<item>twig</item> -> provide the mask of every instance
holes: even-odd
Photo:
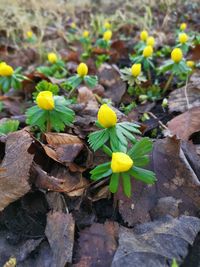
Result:
[[[188,110],[190,107],[188,96],[187,91],[187,87],[189,78],[188,74],[187,77],[186,84],[184,90],[187,106]]]
[[[151,112],[147,112],[148,116],[149,115],[158,121],[159,124],[163,129],[168,130],[169,130],[167,126],[162,123],[163,122],[159,120],[157,116],[156,116]]]

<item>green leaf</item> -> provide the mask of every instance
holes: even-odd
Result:
[[[143,138],[140,140],[134,145],[133,146],[128,152],[128,155],[134,159],[138,159],[137,158],[149,153],[150,152],[152,151],[153,145],[152,141],[148,138]]]
[[[81,83],[83,80],[83,78],[78,75],[74,75],[76,76],[73,76],[67,79],[67,81],[63,84],[67,84],[66,83],[72,87],[73,89],[78,87]]]
[[[26,118],[26,123],[33,126],[37,126],[39,127],[41,131],[45,131],[46,127],[47,116],[48,112],[45,110],[40,109],[37,105],[35,105],[27,110],[25,114],[27,119]]]
[[[140,157],[136,157],[132,160],[134,160],[134,165],[138,167],[142,167],[148,165],[149,161],[149,156],[147,155],[145,155]]]
[[[98,80],[97,76],[90,76],[88,75],[84,77],[84,80],[87,86],[91,88],[95,87],[97,85],[98,81]]]
[[[109,189],[111,192],[112,193],[116,193],[118,189],[119,183],[119,173],[113,173],[111,176],[109,185]]]
[[[140,130],[136,128],[139,128],[140,126],[136,124],[128,122],[121,122],[123,123],[119,123],[117,124],[129,131],[137,134],[141,134]]]
[[[144,169],[134,166],[131,170],[128,171],[134,178],[148,184],[154,184],[156,180],[155,173],[151,171]]]
[[[121,176],[122,174],[123,189],[124,193],[127,197],[131,197],[131,182],[130,177],[128,173],[122,173]]]
[[[34,94],[34,96],[37,96],[38,93],[44,91],[50,91],[54,94],[52,95],[57,95],[59,91],[59,89],[58,85],[54,84],[52,84],[52,83],[45,80],[41,81],[37,84],[36,88],[37,92],[37,93]]]
[[[19,126],[19,121],[17,120],[7,120],[1,123],[0,124],[0,134],[7,134],[11,132],[17,131]]]
[[[102,147],[108,140],[109,138],[109,134],[107,130],[108,129],[102,129],[104,130],[97,131],[90,134],[89,133],[89,138],[88,140],[91,148],[95,151]]]
[[[110,144],[113,151],[113,152],[118,151],[120,151],[121,144],[119,139],[118,139],[116,131],[116,127],[111,127],[113,128],[108,128],[108,130],[110,138]]]
[[[11,87],[11,77],[4,77],[4,79],[2,83],[1,84],[2,89],[4,93],[8,92]]]
[[[110,166],[110,161],[109,163],[105,163],[98,166],[90,172],[91,174],[91,179],[95,181],[96,181],[105,177],[107,177],[112,174],[112,171],[109,166]],[[109,165],[106,165],[107,164]]]

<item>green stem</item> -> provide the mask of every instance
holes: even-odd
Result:
[[[72,88],[67,97],[67,99],[71,99],[70,98],[73,94],[76,88],[75,86],[74,88]]]
[[[108,156],[112,157],[112,152],[110,148],[106,145],[104,145],[103,144],[102,149]]]
[[[46,132],[51,132],[51,128],[50,117],[50,112],[48,111],[47,115],[47,119]]]
[[[168,89],[171,83],[174,76],[174,75],[172,72],[171,75],[170,75],[166,84],[163,90],[163,92],[166,92]]]
[[[147,71],[148,80],[151,82],[151,73],[149,67]]]

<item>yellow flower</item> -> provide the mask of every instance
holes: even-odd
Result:
[[[174,48],[171,53],[171,59],[176,63],[178,63],[182,60],[183,56],[182,50],[179,48]]]
[[[121,152],[114,152],[113,154],[112,152],[111,168],[113,173],[117,173],[124,172],[128,171],[133,165],[134,164],[132,159],[126,154]]]
[[[141,64],[139,63],[137,64],[133,64],[131,68],[131,72],[134,77],[138,77],[140,75],[141,71]]]
[[[33,32],[31,31],[27,31],[26,34],[28,38],[32,38],[33,36]]]
[[[180,26],[180,28],[183,32],[187,27],[187,24],[186,23],[182,23]]]
[[[109,128],[115,126],[117,122],[117,116],[115,112],[106,104],[103,104],[100,108],[98,112],[97,119],[98,117],[98,122],[105,128]]]
[[[104,26],[105,29],[107,30],[111,29],[111,24],[107,21],[105,21]]]
[[[90,34],[89,31],[87,31],[85,30],[82,35],[84,38],[87,38],[89,35]]]
[[[146,42],[148,46],[149,45],[153,47],[154,47],[155,43],[155,41],[154,37],[150,36],[151,37],[148,37]]]
[[[103,35],[103,39],[106,41],[110,41],[112,37],[112,31],[108,30],[106,31],[105,31]]]
[[[48,91],[43,91],[39,93],[36,99],[36,104],[37,102],[38,107],[44,110],[53,110],[55,106],[54,101],[53,95],[52,92]]]
[[[77,72],[79,76],[83,77],[87,75],[88,73],[88,68],[86,64],[84,63],[80,63],[77,68]]]
[[[179,42],[183,44],[187,42],[188,40],[188,35],[186,33],[183,33],[179,34]]]
[[[53,64],[57,62],[58,59],[56,54],[54,53],[48,53],[48,61]]]
[[[76,27],[77,27],[75,22],[72,22],[70,26],[72,27],[70,28],[76,29]]]
[[[193,68],[195,66],[195,62],[193,61],[187,61],[186,63],[188,67]]]
[[[143,56],[147,58],[147,57],[151,57],[153,53],[153,49],[152,46],[149,45],[145,47],[143,51]]]
[[[142,41],[146,41],[148,37],[148,32],[145,30],[143,30],[140,34],[140,38]]]
[[[12,75],[14,72],[13,68],[9,65],[8,66],[5,62],[1,62],[3,63],[0,63],[0,76],[12,76]]]

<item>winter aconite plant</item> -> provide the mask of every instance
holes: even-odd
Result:
[[[67,81],[63,84],[69,86],[73,89],[72,90],[76,89],[83,81],[88,87],[92,88],[96,86],[98,81],[97,76],[88,75],[88,66],[84,63],[80,63],[77,68],[77,73],[76,75],[69,78],[68,77]]]
[[[168,89],[171,83],[174,76],[179,76],[179,77],[185,74],[187,74],[186,75],[190,73],[191,69],[187,64],[183,56],[182,50],[179,48],[174,48],[171,53],[171,60],[166,61],[164,65],[159,68],[159,72],[162,73],[167,73],[168,71],[171,72],[171,75],[170,75],[166,84],[164,88],[164,92]]]
[[[105,148],[105,144],[108,142],[110,145],[113,151],[120,151],[118,150],[125,152],[127,151],[127,146],[128,142],[127,139],[134,143],[136,142],[136,139],[133,134],[134,133],[140,134],[140,131],[138,130],[139,126],[133,123],[127,122],[125,122],[117,123],[117,116],[114,110],[106,104],[103,104],[100,108],[98,112],[96,125],[100,128],[101,128],[101,130],[94,132],[89,135],[89,143],[92,149],[95,151],[102,147]]]
[[[58,57],[56,53],[50,52],[52,53],[48,53],[47,58],[48,58],[49,66],[42,66],[37,68],[37,72],[38,71],[48,76],[54,77],[60,79],[58,78],[62,78],[66,77],[67,73],[67,70],[65,66],[65,62]]]
[[[127,68],[127,67],[121,70],[120,69],[121,75],[122,80],[127,81],[128,85],[131,87],[135,85],[139,85],[141,82],[145,82],[146,80],[147,79],[143,76],[141,63],[137,63],[132,65],[131,68]]]
[[[5,93],[7,92],[12,88],[16,90],[21,88],[22,82],[23,80],[27,79],[26,77],[21,74],[21,68],[19,67],[15,70],[9,65],[4,62],[0,63],[0,89]]]
[[[71,110],[68,106],[69,102],[62,96],[55,95],[50,91],[40,91],[37,96],[35,102],[37,104],[27,110],[26,114],[27,120],[26,119],[27,124],[31,125],[32,126],[37,126],[39,127],[41,131],[45,131],[50,132],[48,131],[54,130],[58,132],[64,130],[65,126],[69,126],[73,122],[74,118],[75,115],[73,110]]]

